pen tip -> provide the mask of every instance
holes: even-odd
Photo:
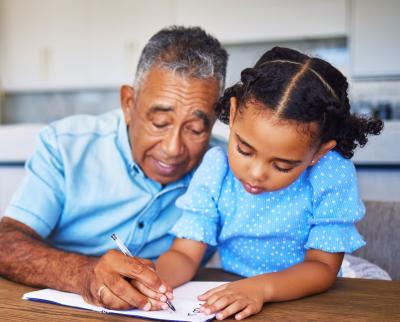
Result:
[[[175,312],[177,310],[175,308],[170,301],[171,300],[167,300],[167,304],[170,308],[172,310]]]
[[[112,234],[111,237],[113,240],[116,240],[117,238],[115,234]]]

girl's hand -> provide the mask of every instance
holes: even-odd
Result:
[[[264,301],[263,283],[258,282],[256,278],[248,278],[238,281],[225,284],[210,290],[198,297],[199,300],[206,301],[200,310],[204,313],[209,314],[220,311],[216,316],[217,320],[222,320],[234,314],[235,314],[235,319],[240,320],[257,313],[261,311]]]

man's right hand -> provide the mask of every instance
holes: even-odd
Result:
[[[81,294],[86,302],[111,309],[124,310],[131,308],[138,308],[144,310],[158,310],[167,308],[166,299],[172,295],[172,289],[165,284],[158,276],[155,272],[151,261],[135,257],[129,257],[116,250],[110,250],[97,260],[92,262],[85,270],[87,273],[83,278]],[[138,290],[147,288],[148,292],[142,292]],[[138,287],[141,284],[146,287]],[[146,297],[143,293],[146,293]]]
[[[133,308],[157,310],[163,308],[166,303],[159,299],[165,299],[165,295],[171,294],[171,290],[157,275],[152,269],[151,261],[138,258],[128,257],[117,251],[110,251],[99,258],[86,256],[79,254],[67,252],[51,247],[34,231],[28,226],[11,218],[3,217],[0,221],[0,275],[20,283],[43,288],[49,288],[81,294],[88,303],[98,305],[112,309],[124,309]],[[166,289],[160,288],[163,284]]]

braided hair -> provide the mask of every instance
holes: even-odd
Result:
[[[335,148],[340,154],[349,159],[354,155],[354,151],[357,146],[363,147],[367,142],[369,134],[377,135],[383,130],[383,121],[357,115],[350,112],[350,106],[348,96],[348,83],[344,75],[327,62],[318,58],[312,58],[295,50],[278,47],[274,47],[263,55],[257,62],[253,68],[247,68],[242,71],[240,82],[226,89],[217,106],[217,116],[224,123],[229,123],[230,103],[230,97],[237,97],[239,114],[245,107],[246,102],[251,100],[262,103],[263,108],[271,110],[282,120],[292,120],[304,124],[315,122],[319,128],[317,144],[322,144],[335,139],[337,143]]]

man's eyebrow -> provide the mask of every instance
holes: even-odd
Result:
[[[205,126],[208,128],[210,127],[211,121],[208,115],[204,112],[200,110],[195,110],[193,114],[197,117],[203,120]]]
[[[173,107],[166,105],[155,105],[148,110],[146,114],[149,115],[160,112],[168,112],[173,111]]]

